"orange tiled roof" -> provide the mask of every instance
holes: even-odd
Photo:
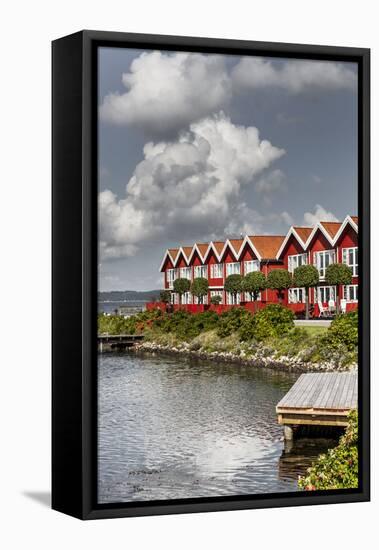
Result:
[[[213,241],[213,244],[218,254],[222,254],[221,253],[224,247],[225,243],[226,242],[218,241]]]
[[[295,227],[293,228],[304,243],[306,242],[312,232],[313,228],[311,227]]]
[[[251,241],[257,250],[260,255],[262,259],[272,259],[276,258],[277,253],[286,236],[280,236],[266,235],[264,236],[251,236],[249,237]]]
[[[326,222],[320,221],[321,224],[329,234],[333,239],[342,225],[341,222]]]
[[[168,251],[174,261],[175,261],[178,254],[179,250],[178,248],[174,248],[172,249],[168,249]]]
[[[192,246],[183,246],[182,248],[185,255],[187,259],[189,258],[192,252],[193,248]]]
[[[350,216],[353,221],[357,226],[358,224],[358,216]]]
[[[231,244],[236,253],[238,254],[240,250],[242,243],[243,243],[243,239],[229,239],[229,241]]]
[[[201,255],[204,256],[209,247],[209,243],[196,243],[197,246],[199,250]]]

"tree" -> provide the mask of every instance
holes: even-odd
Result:
[[[188,279],[184,278],[179,278],[175,280],[173,285],[173,289],[175,293],[179,294],[180,302],[181,305],[182,303],[182,298],[183,294],[184,294],[190,290],[190,282]]]
[[[204,297],[207,296],[208,292],[209,284],[207,279],[202,277],[199,277],[194,279],[191,286],[191,290],[192,294],[198,298],[200,304],[203,304]]]
[[[266,279],[263,273],[259,271],[254,271],[256,272],[251,272],[246,275],[243,279],[242,284],[243,291],[250,294],[250,298],[254,301],[254,310],[256,310],[256,302],[258,298],[260,292],[266,288]]]
[[[160,301],[166,304],[171,302],[171,292],[168,290],[163,290],[161,291],[160,292]]]
[[[211,297],[210,302],[213,305],[219,305],[221,303],[222,299],[223,298],[219,295],[215,295]]]
[[[352,271],[346,264],[342,263],[335,263],[330,265],[326,268],[325,275],[325,279],[326,283],[332,286],[337,286],[336,309],[336,313],[338,314],[340,310],[340,300],[339,293],[341,285],[347,285],[351,284],[352,278]]]
[[[225,291],[230,293],[232,296],[232,300],[233,304],[237,304],[237,297],[238,293],[242,292],[242,276],[238,274],[232,274],[227,277],[225,281],[224,286]]]
[[[285,269],[274,269],[270,271],[267,277],[267,288],[277,291],[279,303],[281,304],[284,296],[284,290],[288,289],[292,284],[291,276],[289,272]]]
[[[293,275],[293,282],[295,287],[305,288],[305,317],[308,321],[309,317],[309,288],[314,287],[318,284],[319,280],[319,273],[316,267],[312,265],[306,264],[295,268]]]

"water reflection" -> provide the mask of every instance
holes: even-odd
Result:
[[[159,356],[140,356],[113,353],[99,356],[99,502],[119,502],[275,492],[297,491],[297,474],[308,465],[308,451],[293,456],[283,453],[283,432],[276,419],[275,406],[296,380],[299,375],[225,364],[210,363]],[[314,457],[323,447],[317,441],[310,445]]]
[[[278,471],[280,479],[289,481],[292,480],[297,480],[299,476],[304,474],[314,461],[319,455],[327,452],[331,448],[335,447],[338,443],[338,438],[323,438],[301,438],[294,441],[288,441],[284,442],[283,450],[280,457],[279,462]]]

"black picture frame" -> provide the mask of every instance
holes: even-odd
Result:
[[[259,42],[234,40],[152,35],[94,31],[82,31],[52,42],[52,71],[53,119],[52,130],[53,230],[52,301],[52,505],[53,509],[83,519],[89,519],[184,513],[366,501],[370,499],[370,216],[370,49]],[[359,78],[358,106],[359,112],[358,136],[360,281],[359,290],[360,315],[359,324],[359,433],[360,481],[358,489],[208,498],[99,505],[96,498],[97,430],[97,383],[96,371],[97,341],[97,99],[97,49],[101,46],[174,50],[245,55],[262,55],[357,62]]]

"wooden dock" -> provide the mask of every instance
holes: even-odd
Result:
[[[98,335],[98,349],[100,352],[124,349],[132,346],[144,338],[144,334],[136,334],[132,335],[124,334],[119,335]]]
[[[279,424],[284,425],[285,439],[292,439],[294,427],[303,425],[314,426],[330,426],[345,427],[347,423],[347,416],[352,409],[357,408],[357,400],[358,384],[357,373],[348,373],[316,373],[302,374],[289,391],[277,405],[276,410]]]

